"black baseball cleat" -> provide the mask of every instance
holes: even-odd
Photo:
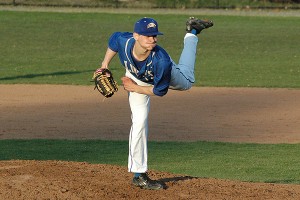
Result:
[[[191,33],[193,29],[196,30],[196,34],[198,34],[204,29],[206,29],[213,26],[213,21],[209,20],[202,20],[192,17],[191,17],[187,20],[186,25],[186,31],[189,33]]]
[[[136,177],[134,177],[132,181],[133,185],[134,185],[143,189],[156,190],[164,189],[164,188],[163,184],[157,181],[153,180],[150,179],[146,173],[142,173],[140,176]]]

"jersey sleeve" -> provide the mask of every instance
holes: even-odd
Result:
[[[161,67],[157,67],[156,72],[154,78],[154,84],[153,93],[158,96],[163,96],[166,94],[167,94],[170,83],[171,77],[172,62],[168,59],[169,60],[160,60],[156,65]]]
[[[108,43],[108,47],[112,50],[116,52],[118,52],[119,49],[118,40],[122,33],[120,32],[116,32],[112,34],[109,39]]]

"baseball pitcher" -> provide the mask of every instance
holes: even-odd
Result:
[[[152,189],[156,190],[164,188],[164,183],[150,179],[147,174],[148,166],[147,162],[148,154],[147,148],[148,132],[148,118],[150,107],[150,95],[163,96],[167,94],[168,89],[181,90],[187,90],[191,88],[195,80],[194,75],[194,69],[198,39],[198,35],[202,30],[213,26],[213,22],[208,20],[200,20],[191,16],[186,23],[186,33],[183,40],[184,46],[178,64],[175,63],[164,49],[157,44],[158,39],[158,35],[163,35],[158,29],[158,23],[154,19],[145,17],[139,20],[135,23],[133,33],[125,32],[114,32],[109,39],[108,46],[104,59],[103,58],[101,69],[107,69],[114,56],[118,54],[121,63],[125,69],[125,75],[122,79],[124,89],[128,91],[128,96],[131,113],[132,123],[129,136],[129,144],[128,171],[133,173],[132,185],[145,189]]]

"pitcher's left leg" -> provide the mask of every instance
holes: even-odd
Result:
[[[147,163],[148,157],[147,141],[148,137],[148,118],[150,103],[150,97],[146,95],[133,92],[129,92],[129,101],[132,114],[131,119],[132,117],[132,123],[129,138],[129,146],[128,167],[128,171],[135,173],[145,173],[148,169]]]
[[[147,147],[148,133],[148,118],[150,107],[150,96],[133,92],[129,92],[129,102],[132,115],[131,116],[132,123],[129,138],[129,146],[128,167],[128,171],[135,173],[145,173],[148,169],[148,151]],[[126,71],[126,76],[130,78],[134,81],[139,85],[146,86],[151,86],[147,83],[141,82],[133,76],[130,72]]]

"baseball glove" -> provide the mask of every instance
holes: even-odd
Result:
[[[94,72],[93,79],[95,86],[94,90],[97,89],[103,96],[107,98],[113,96],[114,93],[118,91],[118,87],[117,83],[114,79],[112,74],[110,70],[105,68],[99,68]]]

